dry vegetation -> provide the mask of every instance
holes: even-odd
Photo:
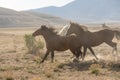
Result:
[[[44,48],[44,41],[43,43],[41,39],[38,40],[40,41],[36,41],[36,40],[31,34],[27,34],[24,36],[25,42],[25,44],[28,51],[27,53],[34,54],[35,54],[39,53],[39,50]]]
[[[118,62],[114,62],[114,57],[112,54],[112,48],[108,46],[105,44],[103,44],[99,46],[94,48],[95,52],[100,59],[100,61],[98,62],[93,59],[95,59],[93,55],[88,51],[84,62],[79,61],[81,62],[78,63],[74,62],[69,58],[72,56],[71,52],[67,51],[63,52],[55,52],[55,59],[54,63],[51,63],[49,58],[42,64],[39,63],[45,51],[45,49],[40,50],[39,53],[40,54],[28,54],[28,49],[26,48],[25,41],[25,34],[29,34],[36,30],[36,28],[26,28],[22,29],[16,28],[18,29],[0,29],[0,80],[120,80],[120,59]],[[120,53],[120,43],[118,43],[118,53]],[[37,42],[39,42],[39,38],[41,39],[43,37],[37,37]]]

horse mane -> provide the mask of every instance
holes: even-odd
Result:
[[[88,31],[88,28],[85,26],[74,22],[70,22],[70,24],[73,24],[79,26],[78,28],[80,28],[84,31]]]
[[[53,34],[57,35],[57,31],[56,33],[55,28],[51,27],[48,28],[47,26],[47,28],[49,31],[50,32]]]

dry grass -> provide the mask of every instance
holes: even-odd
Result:
[[[40,38],[37,42],[36,40],[31,34],[27,34],[24,36],[25,40],[25,44],[27,48],[28,52],[26,53],[34,54],[39,53],[39,50],[44,48],[44,44],[41,40]]]
[[[32,33],[35,29],[29,28],[31,29],[24,28],[26,29],[16,30],[20,32],[16,34],[14,29],[10,30],[8,28],[5,32],[5,28],[4,31],[6,34],[8,29],[8,34],[14,34],[16,35],[12,37],[5,35],[0,35],[0,76],[0,80],[119,80],[120,78],[120,59],[118,62],[114,62],[114,57],[112,54],[112,48],[108,46],[105,44],[103,44],[99,46],[94,48],[94,50],[100,61],[96,61],[93,59],[95,59],[93,55],[88,51],[84,62],[81,62],[81,61],[78,63],[73,62],[70,58],[72,56],[71,52],[67,51],[63,52],[55,52],[55,62],[53,63],[51,63],[49,58],[42,64],[38,63],[41,61],[41,54],[44,55],[45,53],[45,49],[41,49],[39,54],[35,55],[31,54],[25,54],[27,50],[26,45],[23,43],[25,43],[24,39],[25,41],[24,35]],[[120,43],[118,43],[118,54],[120,51]],[[4,32],[2,31],[4,30],[0,30],[0,33]],[[40,39],[37,39],[37,43],[39,40]]]

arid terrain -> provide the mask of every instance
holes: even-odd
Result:
[[[25,45],[24,36],[26,34],[30,34],[36,30],[38,28],[0,28],[0,80],[120,80],[120,42],[117,42],[117,40],[116,39],[112,40],[116,42],[118,43],[118,51],[119,56],[118,57],[118,61],[115,62],[114,57],[112,53],[112,48],[109,46],[103,43],[103,44],[94,48],[94,50],[96,54],[100,60],[99,61],[95,61],[95,57],[88,51],[84,61],[82,62],[81,60],[79,63],[75,62],[71,59],[72,55],[70,51],[59,52],[55,52],[55,59],[54,63],[52,63],[50,62],[51,58],[47,57],[49,58],[42,64],[40,64],[41,56],[42,54],[42,57],[45,53],[45,48],[41,50],[39,54],[29,54],[27,53],[27,49]],[[98,28],[95,30],[99,30]]]

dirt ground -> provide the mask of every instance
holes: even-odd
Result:
[[[119,56],[118,57],[118,61],[115,62],[114,57],[112,53],[112,49],[111,47],[104,43],[101,45],[94,48],[94,50],[96,54],[100,60],[98,61],[96,61],[94,56],[88,51],[87,54],[86,58],[85,56],[85,61],[75,62],[71,59],[72,55],[70,51],[58,52],[56,50],[55,55],[55,59],[54,63],[51,63],[49,58],[42,64],[39,63],[41,59],[41,54],[44,55],[46,49],[40,50],[40,54],[27,54],[27,51],[25,46],[24,37],[25,34],[30,34],[38,28],[5,28],[7,29],[1,28],[0,31],[0,80],[120,80],[120,42],[118,42],[118,52]],[[117,40],[113,40],[116,41],[117,43]]]

